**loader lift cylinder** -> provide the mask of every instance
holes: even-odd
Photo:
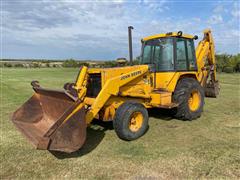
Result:
[[[132,29],[135,29],[131,26],[128,27],[128,32],[129,46],[129,55],[130,65],[133,65],[133,59],[132,44]]]

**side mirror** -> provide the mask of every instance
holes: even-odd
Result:
[[[198,38],[198,36],[196,35],[192,38],[195,40],[199,39]]]
[[[182,36],[182,31],[178,31],[177,36]]]

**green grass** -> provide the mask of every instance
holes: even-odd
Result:
[[[219,77],[221,88],[221,95],[216,99],[206,99],[204,112],[198,120],[187,122],[174,119],[163,113],[157,109],[150,111],[150,127],[147,133],[141,138],[135,141],[129,142],[123,141],[118,138],[113,130],[107,126],[96,125],[88,129],[88,136],[85,146],[77,152],[69,155],[61,153],[51,153],[47,151],[34,150],[32,146],[28,142],[16,129],[10,121],[10,116],[12,112],[31,96],[33,92],[30,85],[31,80],[39,80],[42,86],[46,86],[52,88],[61,88],[65,82],[72,82],[77,74],[77,69],[62,69],[3,69],[1,87],[2,92],[1,101],[1,143],[0,141],[1,150],[0,154],[1,162],[0,178],[3,179],[73,179],[81,178],[88,179],[143,179],[147,178],[182,179],[189,178],[194,179],[198,178],[219,179],[219,178],[236,179],[240,179],[240,122],[239,115],[240,105],[239,74],[220,74]]]

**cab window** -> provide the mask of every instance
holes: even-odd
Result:
[[[143,48],[143,52],[141,65],[142,64],[150,64],[151,63],[151,59],[152,47],[150,44],[146,44]]]
[[[173,39],[171,38],[167,38],[163,39],[159,39],[159,43],[155,46],[154,60],[156,64],[157,70],[158,71],[163,71],[174,70],[174,64],[173,47]]]
[[[156,70],[156,72],[173,71],[182,71],[197,70],[195,52],[193,39],[189,39],[180,37],[166,37],[162,38],[154,39],[144,42],[143,43],[142,49],[141,64],[154,64],[154,66]]]
[[[189,66],[189,70],[196,70],[196,66],[195,53],[194,44],[193,40],[186,40],[187,44],[187,51]]]
[[[176,70],[185,70],[189,69],[187,67],[187,58],[185,44],[185,40],[182,38],[177,38],[176,43]]]
[[[156,70],[159,71],[165,71],[174,70],[174,62],[173,39],[171,38],[158,38],[160,39],[156,39],[145,42],[144,46],[143,44],[142,60],[141,64],[155,64],[156,66]]]

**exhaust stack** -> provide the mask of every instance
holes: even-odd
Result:
[[[130,65],[133,65],[133,59],[132,44],[132,29],[135,29],[131,26],[129,26],[128,29],[128,33],[129,47],[129,55]]]

